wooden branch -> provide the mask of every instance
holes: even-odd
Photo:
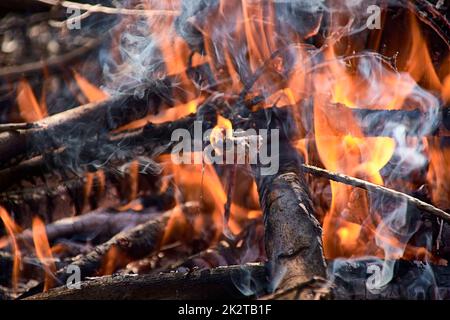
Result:
[[[64,286],[27,298],[31,300],[61,300],[65,299],[76,300],[124,300],[137,299],[141,300],[160,299],[210,299],[237,298],[242,299],[248,297],[242,293],[260,294],[265,285],[265,268],[260,265],[251,264],[241,266],[221,267],[209,270],[195,271],[191,273],[164,273],[157,275],[121,275],[102,277],[83,282],[80,289],[68,289]]]
[[[360,188],[376,194],[381,194],[392,198],[407,201],[411,205],[421,210],[434,215],[447,221],[450,222],[450,214],[434,206],[414,197],[404,193],[382,186],[360,179],[343,174],[328,171],[328,170],[309,165],[302,164],[303,171],[313,175],[326,178],[338,182]]]
[[[33,123],[7,123],[3,124],[0,124],[0,132],[10,131],[17,130],[30,129],[34,127]]]
[[[291,292],[296,292],[298,299],[310,299],[328,297],[335,299],[368,299],[372,300],[387,299],[448,299],[450,290],[450,267],[431,265],[418,262],[401,260],[392,262],[393,272],[393,280],[379,290],[369,290],[368,286],[374,273],[368,272],[375,264],[379,268],[383,268],[383,260],[337,260],[329,262],[328,272],[331,277],[331,286],[322,279],[316,278],[310,279],[296,287],[278,291],[272,295],[266,295],[268,286],[265,267],[260,264],[249,264],[238,266],[221,267],[207,270],[195,271],[188,273],[174,272],[155,275],[119,275],[96,278],[81,282],[81,289],[69,289],[65,286],[53,289],[45,293],[41,293],[27,298],[31,300],[124,300],[177,299],[181,300],[192,299],[238,299],[260,297],[264,299],[288,299],[292,298]],[[331,294],[327,293],[331,288]]]
[[[51,70],[61,67],[65,67],[74,61],[83,58],[87,54],[98,47],[101,43],[101,40],[97,39],[89,39],[84,45],[74,49],[68,52],[61,55],[51,57],[47,59],[28,63],[20,65],[9,66],[0,68],[0,77],[7,78],[9,81],[17,79],[23,76],[37,73],[41,73],[44,69]]]

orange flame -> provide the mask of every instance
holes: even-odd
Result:
[[[444,209],[450,209],[450,173],[448,169],[450,168],[450,147],[441,145],[440,137],[429,137],[427,143],[428,151],[430,162],[427,177],[431,193],[432,202],[437,206]]]
[[[54,282],[53,276],[56,271],[56,267],[53,258],[52,253],[47,236],[45,224],[43,222],[39,217],[35,216],[32,221],[32,228],[33,240],[37,257],[44,267],[45,271],[44,292],[48,291],[52,287]]]
[[[339,127],[338,119],[332,119],[327,111],[327,101],[326,96],[319,92],[315,98],[314,115],[315,140],[320,158],[326,168],[332,171],[344,173],[351,176],[361,176],[369,181],[382,185],[384,181],[379,173],[392,156],[395,148],[394,139],[382,137],[365,137],[357,122],[350,113],[346,115],[347,128]],[[329,259],[341,256],[363,255],[370,254],[366,250],[367,246],[361,245],[358,240],[361,232],[370,232],[362,229],[361,224],[370,213],[367,193],[360,190],[355,190],[347,186],[333,182],[331,182],[332,200],[330,209],[324,219],[324,228],[323,237],[325,254]],[[316,75],[317,88],[325,88],[332,93],[332,102],[343,104],[348,107],[355,107],[357,87],[362,83],[347,72],[344,67],[337,62],[333,52],[329,50],[328,55],[330,61],[329,68],[325,71]],[[383,106],[387,108],[399,107],[397,92],[385,97],[392,103]],[[407,89],[404,94],[408,94]]]
[[[13,266],[12,277],[11,281],[13,290],[17,292],[17,288],[20,276],[21,264],[21,253],[16,239],[14,235],[22,230],[17,226],[11,218],[8,213],[4,208],[0,206],[0,218],[5,226],[7,232],[12,243],[13,259]]]
[[[183,202],[197,201],[201,198],[201,213],[197,214],[192,223],[196,235],[200,235],[208,230],[213,231],[212,243],[216,242],[222,233],[223,229],[224,206],[227,200],[227,196],[222,183],[219,178],[213,166],[208,164],[202,165],[198,164],[180,165],[175,165],[166,157],[160,156],[160,162],[164,168],[165,175],[172,175],[175,184],[179,189]],[[262,213],[257,210],[249,210],[231,202],[229,226],[230,230],[233,234],[238,234],[242,229],[242,222],[251,217],[256,217]],[[177,214],[172,215],[172,221],[168,225],[165,238],[170,238],[170,234],[175,231],[175,227],[187,223],[181,211]],[[257,197],[256,188],[252,188],[251,197]],[[192,157],[195,156],[193,152]]]
[[[117,208],[120,211],[125,211],[131,209],[138,211],[142,210],[142,204],[132,202],[137,198],[138,194],[139,180],[139,162],[136,160],[131,162],[128,166],[128,182],[129,187],[128,198],[128,203],[124,205]]]
[[[100,102],[105,100],[109,98],[108,94],[91,83],[85,78],[75,71],[73,71],[74,77],[80,89],[89,102]]]
[[[45,99],[42,104],[39,104],[28,81],[23,79],[19,82],[17,90],[18,94],[17,97],[17,101],[18,107],[20,114],[24,121],[29,122],[34,122],[42,119],[48,115],[46,106],[45,104]]]
[[[192,113],[196,113],[197,107],[201,101],[201,99],[194,99],[185,104],[181,104],[171,108],[165,109],[155,115],[149,115],[141,119],[133,121],[115,130],[114,132],[119,132],[141,128],[150,123],[157,124],[165,122],[173,121],[186,116]]]

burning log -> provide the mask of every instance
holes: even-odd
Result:
[[[104,101],[91,103],[53,115],[29,125],[32,128],[0,132],[0,161],[2,168],[8,167],[11,163],[15,164],[38,154],[45,154],[62,147],[72,146],[72,150],[79,148],[86,142],[91,142],[90,146],[98,147],[103,138],[112,131],[135,120],[142,119],[151,112],[155,112],[165,100],[171,105],[171,90],[178,90],[176,86],[171,85],[172,80],[178,77],[174,76],[157,81],[145,94],[143,98],[137,98],[129,95],[121,96]],[[209,75],[208,65],[200,65],[189,69],[185,72],[193,79],[201,78],[213,87],[213,81]]]
[[[225,297],[232,298],[247,298],[264,292],[265,280],[265,269],[260,265],[244,265],[240,266],[221,267],[213,269],[183,273],[179,272],[163,273],[156,275],[119,275],[108,277],[103,277],[83,282],[80,289],[69,289],[61,287],[39,294],[32,296],[26,299],[33,300],[73,299],[77,300],[86,299],[101,300],[106,299],[111,300],[126,299],[217,299]]]
[[[325,263],[322,250],[321,227],[315,217],[307,186],[299,169],[300,163],[297,154],[286,140],[281,140],[280,145],[280,167],[277,174],[270,176],[265,176],[260,174],[259,168],[254,168],[261,204],[264,214],[266,252],[269,262],[269,270],[272,283],[272,291],[276,288],[287,288],[307,281],[315,276],[325,277]]]
[[[284,299],[294,297],[301,299],[321,298],[346,299],[367,299],[371,300],[388,299],[417,299],[448,298],[450,291],[450,267],[428,265],[423,263],[400,260],[395,263],[393,269],[393,280],[379,289],[370,287],[374,277],[375,266],[382,268],[384,261],[358,260],[337,260],[329,262],[328,272],[333,276],[330,284],[316,277],[286,290],[280,290],[273,294],[266,295],[271,285],[266,276],[266,271],[264,266],[260,264],[250,264],[235,266],[222,267],[185,273],[179,272],[163,273],[156,275],[121,275],[109,276],[92,279],[82,282],[80,289],[69,289],[65,286],[53,289],[45,293],[40,293],[27,298],[31,300],[58,300],[71,299],[80,300],[87,299],[91,300],[122,299],[216,299],[226,297],[230,299],[246,299],[258,297],[265,299]]]
[[[277,173],[266,176],[261,173],[261,167],[253,166],[256,181],[262,209],[264,213],[265,241],[266,254],[269,261],[268,266],[272,292],[277,288],[285,289],[306,282],[316,276],[326,277],[325,262],[322,248],[321,227],[314,215],[314,211],[302,173],[299,169],[301,162],[297,152],[293,149],[285,132],[282,136],[279,147],[279,167]],[[265,128],[286,130],[285,123],[278,116],[278,110],[274,109],[264,112]],[[241,114],[245,114],[245,110],[241,110]]]

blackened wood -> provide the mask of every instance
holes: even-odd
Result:
[[[124,275],[99,278],[83,282],[80,289],[68,289],[64,286],[30,297],[33,300],[73,299],[78,300],[123,300],[138,299],[142,300],[159,299],[176,299],[180,300],[191,299],[199,299],[248,298],[254,295],[263,293],[265,285],[265,272],[264,267],[257,265],[245,265],[241,266],[220,267],[208,270],[196,271],[189,273],[164,273],[157,275]]]
[[[268,299],[285,299],[286,295],[265,295],[268,289],[269,283],[266,274],[265,267],[259,264],[246,264],[248,265],[223,267],[208,270],[196,271],[189,273],[164,273],[157,275],[125,275],[103,277],[81,282],[81,289],[69,289],[64,286],[45,292],[28,298],[35,300],[92,299],[97,300],[116,299],[233,299],[252,298],[256,295]],[[383,260],[342,260],[328,261],[328,272],[331,282],[331,299],[367,299],[371,300],[388,299],[448,299],[450,295],[450,267],[444,266],[429,265],[418,262],[399,260],[393,264],[393,280],[380,290],[371,292],[367,286],[374,274],[372,265],[376,265],[382,268]],[[298,299],[305,298],[310,300],[309,293],[322,293],[321,288],[330,286],[316,277],[298,285],[299,291]]]

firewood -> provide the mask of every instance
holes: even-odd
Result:
[[[72,152],[79,153],[81,148],[88,142],[96,148],[108,135],[111,131],[131,122],[143,118],[151,112],[157,112],[163,101],[172,106],[171,98],[175,91],[177,96],[185,96],[184,92],[171,82],[177,79],[176,75],[155,81],[154,85],[146,91],[144,97],[140,98],[125,94],[105,101],[86,104],[48,117],[29,125],[32,128],[24,129],[19,129],[2,132],[0,130],[0,168],[6,168],[23,160],[39,155],[51,153],[58,148],[72,146]],[[213,79],[210,74],[210,70],[205,63],[185,70],[191,79],[202,78],[210,87],[214,86]]]
[[[97,103],[92,103],[51,116],[35,123],[32,129],[8,131],[0,133],[0,162],[4,168],[6,164],[18,161],[14,158],[24,159],[38,152],[43,152],[47,150],[57,148],[74,141],[81,143],[88,137],[96,136],[105,133],[131,121],[144,116],[151,109],[145,101],[121,97],[109,101]]]
[[[325,277],[325,263],[323,255],[321,233],[321,226],[314,216],[314,212],[307,188],[300,167],[300,160],[288,142],[281,140],[280,145],[280,167],[277,174],[270,176],[261,175],[258,168],[254,168],[261,206],[264,213],[265,235],[265,246],[269,264],[270,278],[272,282],[272,290],[279,288],[286,288],[307,281],[315,276]]]
[[[450,290],[450,268],[446,266],[439,266],[413,261],[398,260],[392,261],[393,269],[393,278],[388,284],[379,289],[369,289],[373,276],[374,264],[382,269],[384,260],[342,260],[328,261],[328,272],[331,276],[331,280],[327,283],[323,279],[315,277],[293,287],[267,295],[270,284],[267,278],[265,267],[260,264],[251,264],[222,267],[206,270],[201,270],[185,273],[180,272],[162,273],[158,275],[115,275],[89,279],[81,283],[80,289],[68,289],[65,285],[27,298],[33,300],[60,300],[71,299],[80,300],[135,299],[139,300],[152,299],[224,299],[238,299],[259,297],[263,299],[287,299],[286,294],[295,293],[297,299],[331,298],[336,299],[367,299],[371,300],[388,299],[419,299],[448,298]]]
[[[27,298],[33,300],[43,300],[64,299],[77,300],[90,299],[94,300],[143,299],[217,299],[225,297],[242,299],[263,293],[265,285],[265,269],[260,265],[251,264],[249,265],[222,267],[208,270],[196,271],[185,273],[178,272],[164,273],[157,275],[126,275],[102,277],[82,282],[80,289],[68,289],[64,286]]]

